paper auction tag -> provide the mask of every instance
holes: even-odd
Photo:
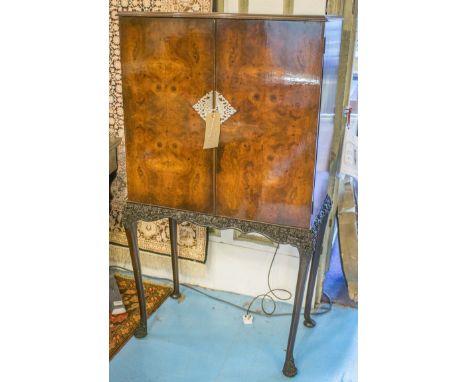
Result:
[[[218,111],[213,111],[206,116],[206,126],[204,144],[203,148],[206,149],[218,147],[219,142],[220,130],[220,115]]]

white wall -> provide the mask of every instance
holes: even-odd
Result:
[[[191,273],[192,266],[185,271],[181,268],[180,280],[181,282],[213,289],[233,292],[253,296],[263,293],[267,291],[267,283],[266,279],[268,270],[274,251],[275,247],[246,242],[238,240],[234,241],[232,230],[221,231],[221,237],[211,236],[209,240],[207,262],[203,267],[204,271],[200,272],[201,266],[195,271]],[[297,274],[298,264],[297,250],[289,245],[280,246],[271,275],[271,281],[272,287],[284,288],[293,291]],[[172,278],[170,267],[152,273],[158,276]],[[147,269],[148,273],[154,270]]]
[[[185,260],[179,260],[179,282],[211,289],[227,291],[250,296],[255,296],[267,292],[267,273],[275,250],[274,246],[256,244],[233,239],[233,230],[221,230],[221,237],[211,236],[208,245],[207,262],[203,264]],[[270,281],[272,288],[283,288],[290,291],[293,296],[289,302],[293,302],[295,286],[299,261],[296,248],[281,244],[272,269]],[[172,279],[171,257],[157,255],[141,252],[142,268],[143,274],[153,276]],[[131,269],[128,248],[112,246],[110,265],[116,265]],[[115,257],[115,253],[122,253],[124,261],[120,261]],[[149,257],[156,261],[148,264]]]

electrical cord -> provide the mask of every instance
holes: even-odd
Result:
[[[258,295],[254,297],[249,305],[247,310],[246,315],[249,315],[251,307],[256,300],[261,297],[261,308],[263,313],[267,316],[272,316],[276,309],[276,303],[272,296],[276,297],[279,301],[289,301],[292,297],[292,293],[287,290],[282,288],[278,288],[272,289],[270,284],[270,280],[271,270],[279,247],[279,243],[278,243],[275,250],[273,257],[270,263],[267,279],[268,288],[268,292]],[[265,305],[265,299],[269,299],[272,302],[273,306],[272,310],[270,312],[266,310]],[[288,297],[280,297],[274,292],[282,292],[286,293]]]
[[[285,301],[291,299],[292,293],[286,289],[280,288],[276,288],[272,289],[270,283],[270,278],[271,270],[279,247],[278,243],[269,268],[267,282],[269,290],[265,293],[254,297],[247,308],[247,315],[252,314],[269,317],[291,316],[293,313],[279,313],[273,314],[276,310],[276,303],[272,296],[276,297],[278,300]],[[183,286],[218,302],[224,303],[240,310],[245,311],[245,307],[235,304],[231,302],[206,293],[195,287],[182,283],[179,284]],[[327,306],[311,313],[311,315],[322,315],[328,313],[332,307],[331,298],[323,291],[323,295],[328,299]],[[262,296],[261,304],[262,310],[260,311],[252,311],[250,310],[254,302]],[[132,270],[119,266],[109,266],[109,269],[114,270],[118,270],[130,273],[134,273]],[[151,276],[150,275],[142,274],[144,277],[155,280],[162,280],[172,282],[172,280],[167,278]],[[267,298],[273,302],[273,308],[270,312],[265,309],[265,299]],[[289,297],[279,297],[274,291],[287,293]]]
[[[253,313],[250,309],[253,304],[257,299],[261,298],[261,303],[262,315],[267,316],[273,316],[292,315],[292,313],[284,314],[274,314],[277,306],[276,302],[273,297],[281,301],[289,301],[292,297],[292,293],[286,289],[280,288],[272,288],[270,282],[270,278],[271,272],[273,265],[275,259],[279,248],[279,243],[277,243],[274,254],[270,263],[267,279],[268,290],[266,293],[258,295],[254,297],[248,307],[246,314]],[[323,292],[323,294],[327,297],[328,301],[328,307],[321,311],[310,313],[313,315],[317,315],[324,314],[330,311],[332,306],[331,301],[328,295]],[[271,300],[273,307],[271,311],[267,311],[265,307],[265,299]],[[288,297],[282,297],[278,296],[275,292],[279,292],[286,293]]]

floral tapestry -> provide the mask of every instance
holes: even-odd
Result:
[[[118,169],[117,176],[112,185],[113,198],[109,224],[110,242],[115,244],[127,246],[127,241],[124,229],[121,223],[122,211],[127,195],[125,164],[124,129],[120,52],[119,26],[117,13],[121,11],[150,12],[211,12],[211,0],[110,0],[109,11],[109,121],[109,135],[122,138],[123,142],[118,148]],[[205,263],[206,259],[207,239],[207,229],[190,223],[183,223],[178,226],[178,257]],[[170,255],[169,225],[168,220],[164,219],[157,222],[139,222],[138,227],[139,248],[143,250],[166,255]]]

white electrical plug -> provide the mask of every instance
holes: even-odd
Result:
[[[253,320],[253,316],[250,314],[247,314],[243,315],[243,321],[245,325],[252,325]]]

